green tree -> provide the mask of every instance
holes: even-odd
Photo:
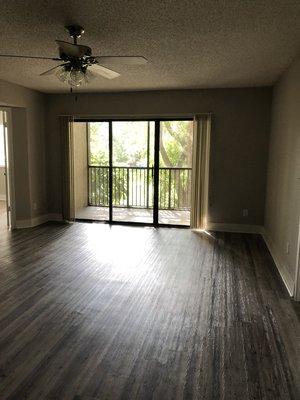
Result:
[[[191,167],[192,157],[192,151],[193,129],[192,121],[162,121],[161,124],[160,147],[160,162],[161,166],[170,167]]]
[[[154,162],[154,122],[140,121],[115,121],[113,125],[113,176],[113,205],[127,205],[128,184],[141,188],[144,196],[146,192],[144,187],[148,178],[152,183],[152,174],[147,170],[139,170],[140,173],[129,173],[126,167],[152,167]],[[160,150],[160,195],[160,207],[164,208],[185,206],[188,202],[188,193],[190,189],[190,173],[185,169],[180,170],[175,168],[190,168],[192,157],[192,121],[161,121]],[[109,163],[108,122],[89,123],[89,161],[90,165],[106,167]],[[99,170],[90,176],[92,197],[97,193],[102,193],[102,205],[108,205],[108,171]],[[147,149],[148,132],[150,141],[149,153]]]

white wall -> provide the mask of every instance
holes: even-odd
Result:
[[[300,56],[283,75],[275,86],[273,98],[271,132],[269,154],[265,219],[266,238],[273,255],[277,262],[281,274],[291,293],[294,292],[297,258],[299,227],[300,197]],[[300,287],[298,287],[298,296],[300,299]]]

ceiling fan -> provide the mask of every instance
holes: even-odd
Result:
[[[97,74],[108,79],[112,79],[117,78],[120,74],[102,65],[141,65],[147,63],[147,59],[141,56],[96,56],[92,55],[92,50],[89,46],[77,44],[77,39],[81,37],[84,32],[84,28],[78,25],[71,25],[65,27],[69,34],[73,39],[73,43],[57,40],[56,41],[59,51],[59,58],[45,57],[9,55],[0,55],[0,57],[6,57],[49,60],[60,61],[60,64],[40,74],[40,76],[43,76],[55,74],[59,80],[70,85],[71,87],[78,87],[90,81]]]

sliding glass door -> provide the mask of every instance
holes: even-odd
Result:
[[[109,149],[109,122],[105,121],[97,122],[74,122],[73,137],[74,147],[73,151],[74,159],[74,196],[75,218],[85,220],[109,221]]]
[[[192,145],[193,120],[107,120],[105,121],[75,121],[74,126],[74,175],[75,197],[75,218],[82,219],[123,223],[136,223],[160,225],[190,225]]]
[[[154,194],[153,181],[154,145],[154,121],[112,121],[112,207],[113,211],[112,216],[113,221],[124,222],[153,223],[153,192]]]
[[[109,123],[105,121],[101,122],[90,122],[87,126],[87,134],[88,178],[88,209],[91,210],[90,215],[91,219],[103,221],[108,221],[109,219],[109,170],[109,157],[110,153],[109,148]]]
[[[189,120],[166,120],[160,121],[159,140],[159,183],[158,224],[183,225],[190,225],[191,189],[192,165],[193,121]]]

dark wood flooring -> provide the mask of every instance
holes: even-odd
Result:
[[[0,399],[71,399],[75,400],[110,399],[194,399],[209,400],[213,399],[244,400],[263,399],[278,400],[299,399],[299,307],[290,300],[278,276],[270,256],[261,238],[255,235],[221,233],[201,234],[181,229],[127,227],[77,223],[73,225],[46,224],[40,227],[12,232],[0,232]]]

